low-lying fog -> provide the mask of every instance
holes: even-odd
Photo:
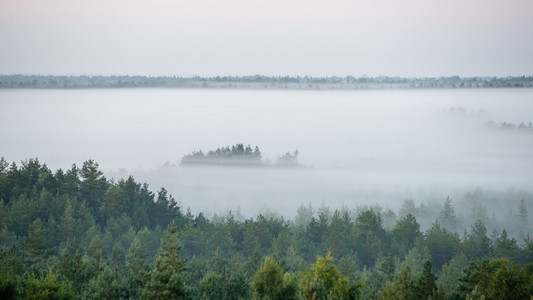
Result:
[[[239,209],[244,216],[255,216],[258,212],[270,211],[292,218],[301,203],[312,203],[315,208],[324,203],[332,209],[374,203],[397,210],[405,197],[420,201],[442,201],[447,195],[458,200],[464,193],[477,187],[496,190],[517,189],[533,193],[533,128],[527,128],[533,119],[533,89],[392,90],[360,91],[185,90],[181,89],[96,89],[92,90],[0,90],[0,156],[17,163],[28,158],[38,158],[52,169],[67,168],[75,162],[79,167],[86,159],[94,159],[109,177],[117,179],[132,174],[137,181],[147,182],[154,191],[164,186],[184,206],[195,212],[221,213]],[[180,158],[196,149],[206,151],[238,143],[259,147],[265,159],[275,162],[278,155],[298,149],[301,168],[179,167]],[[514,128],[500,128],[503,122],[515,124]],[[517,128],[522,121],[526,128]]]

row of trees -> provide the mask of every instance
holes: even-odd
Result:
[[[244,146],[244,144],[235,144],[235,145],[218,148],[215,150],[210,150],[205,153],[201,150],[195,151],[184,156],[181,160],[181,165],[227,165],[250,166],[268,166],[272,164],[267,160],[266,161],[262,160],[262,154],[258,146],[255,146],[253,151],[251,145]],[[294,167],[298,166],[298,152],[297,150],[292,153],[288,152],[278,157],[276,162],[276,166],[290,167]]]
[[[242,165],[247,164],[254,165],[258,165],[262,164],[262,155],[257,145],[252,151],[252,147],[248,144],[245,148],[243,144],[234,144],[236,145],[218,148],[215,150],[209,150],[205,155],[202,150],[194,151],[190,154],[184,156],[181,160],[181,165],[194,164],[237,164]]]
[[[490,121],[485,124],[490,128],[508,130],[513,130],[517,129],[521,131],[526,131],[530,132],[533,128],[533,123],[529,122],[527,125],[523,122],[517,125],[513,123],[507,122],[502,122],[498,123],[493,121]]]
[[[477,220],[463,234],[452,230],[456,218],[450,198],[444,199],[440,214],[428,229],[422,230],[418,220],[424,216],[423,212],[413,211],[409,201],[405,202],[398,219],[386,226],[383,215],[377,208],[363,207],[356,211],[320,209],[316,212],[302,204],[294,220],[262,215],[247,220],[232,213],[211,218],[182,211],[163,188],[155,195],[132,178],[115,182],[104,178],[95,162],[88,161],[79,169],[74,166],[66,172],[59,170],[53,173],[37,160],[25,161],[20,167],[2,162],[0,174],[0,288],[1,298],[58,299],[84,298],[113,299],[170,299],[174,298],[219,299],[255,298],[260,299],[446,299],[526,299],[533,294],[533,242],[527,232],[519,242],[502,228],[489,234],[484,220]],[[526,203],[524,199],[520,204],[520,212],[527,224],[529,218]]]
[[[356,78],[352,76],[313,77],[309,76],[265,76],[261,75],[245,76],[187,77],[165,76],[154,77],[140,76],[51,76],[29,75],[0,75],[0,88],[120,88],[153,87],[200,88],[287,88],[307,89],[312,88],[337,89],[393,88],[458,88],[533,87],[533,77],[529,76],[513,77],[462,77],[457,76],[443,77],[411,78],[382,76],[374,77],[362,77]]]

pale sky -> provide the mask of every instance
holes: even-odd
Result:
[[[0,0],[0,74],[107,75],[165,75],[188,76],[245,75],[262,74],[266,75],[359,76],[387,75],[392,76],[486,76],[533,75],[533,1],[529,0],[435,0],[353,0],[303,1],[205,0],[201,1],[161,0]]]

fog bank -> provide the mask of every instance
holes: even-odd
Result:
[[[85,160],[95,159],[108,176],[116,179],[133,174],[137,180],[148,182],[153,189],[164,187],[192,211],[218,212],[239,207],[244,215],[251,216],[262,210],[276,211],[283,215],[293,215],[300,203],[326,204],[332,207],[355,206],[367,203],[377,203],[397,209],[406,196],[422,202],[432,198],[439,201],[448,195],[461,195],[466,190],[478,187],[505,190],[510,188],[531,191],[531,170],[533,166],[533,129],[527,127],[533,119],[533,89],[333,91],[181,90],[177,89],[120,89],[116,90],[0,90],[0,155],[13,162],[37,157],[52,169],[69,168],[74,163],[81,165]],[[237,143],[258,145],[265,160],[275,161],[279,155],[298,149],[301,169],[178,167],[181,157],[196,150],[206,151]],[[517,128],[524,121],[524,128]]]

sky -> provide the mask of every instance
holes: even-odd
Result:
[[[439,76],[510,76],[533,75],[533,0],[472,0],[466,1],[442,0],[350,0],[307,1],[203,0],[194,1],[170,0],[91,0],[0,0],[0,74],[83,75],[215,76],[220,75],[238,76],[259,74],[273,76],[297,75],[326,76],[377,76],[382,75],[412,77]]]

